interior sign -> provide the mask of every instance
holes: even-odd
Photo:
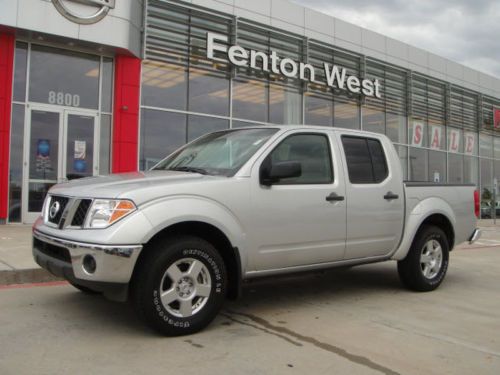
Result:
[[[226,54],[230,63],[236,66],[245,67],[281,75],[290,78],[298,78],[301,80],[324,85],[350,91],[355,94],[362,94],[366,96],[381,98],[381,86],[379,80],[361,79],[353,75],[348,75],[346,69],[332,64],[324,63],[323,66],[326,79],[326,82],[321,82],[316,80],[316,68],[310,64],[299,62],[289,58],[280,58],[275,51],[271,51],[271,54],[253,50],[248,51],[241,46],[235,45],[229,47],[223,43],[228,43],[228,37],[218,34],[207,32],[207,58],[214,60],[222,60],[214,56],[216,52],[221,52]]]

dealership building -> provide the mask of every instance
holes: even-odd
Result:
[[[46,192],[53,184],[70,179],[115,172],[146,170],[175,149],[207,132],[253,125],[288,124],[320,125],[364,130],[386,134],[396,146],[406,180],[442,183],[475,183],[481,191],[484,216],[492,213],[495,178],[500,179],[500,110],[500,80],[431,53],[338,19],[284,0],[0,0],[0,223],[31,223],[40,212]]]

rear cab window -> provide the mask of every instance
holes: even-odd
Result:
[[[386,179],[388,175],[388,166],[385,154],[381,142],[377,139],[359,136],[342,135],[341,138],[347,164],[349,179],[352,184],[376,184],[380,183]]]

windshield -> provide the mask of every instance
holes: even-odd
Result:
[[[208,134],[189,144],[183,148],[177,151],[156,165],[152,170],[169,170],[182,171],[214,175],[220,175],[229,177],[234,175],[277,130],[273,128],[250,128],[248,129],[243,129],[223,131]]]

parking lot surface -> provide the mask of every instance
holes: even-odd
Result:
[[[173,338],[161,337],[144,327],[134,314],[131,306],[108,301],[99,296],[86,295],[64,283],[0,287],[0,374],[137,374],[146,373],[177,374],[490,374],[500,374],[500,245],[497,229],[489,228],[478,245],[457,247],[451,254],[451,263],[447,277],[439,289],[430,293],[414,293],[403,289],[399,282],[394,262],[256,282],[245,287],[243,297],[236,302],[227,303],[218,318],[204,331],[192,336]]]

